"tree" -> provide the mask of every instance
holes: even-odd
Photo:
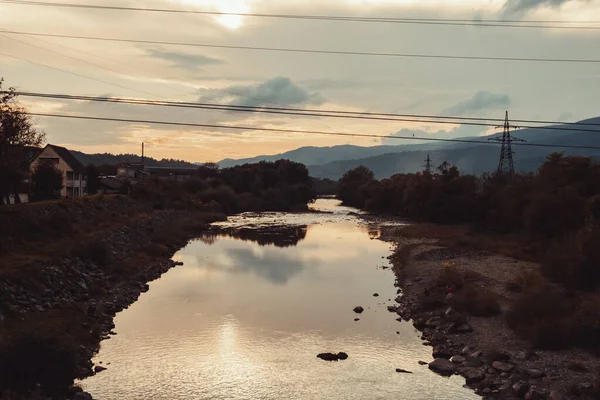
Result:
[[[362,189],[369,183],[374,180],[374,175],[372,171],[365,166],[362,165],[346,172],[339,182],[338,187],[338,196],[345,205],[361,208],[365,207],[365,197]]]
[[[47,163],[40,163],[37,167],[32,176],[34,197],[37,200],[43,200],[56,198],[60,196],[59,194],[62,187],[63,180],[62,173],[52,165]]]
[[[86,167],[87,187],[87,193],[91,195],[97,194],[100,187],[100,176],[98,168],[95,165],[91,164]]]
[[[32,160],[31,154],[41,147],[45,139],[44,133],[33,128],[31,118],[26,114],[26,110],[18,105],[15,89],[10,87],[5,93],[2,88],[3,79],[0,77],[0,204],[3,204],[3,199],[7,200],[11,192],[15,195],[15,202],[19,202],[18,193],[19,183],[27,176],[29,165]]]

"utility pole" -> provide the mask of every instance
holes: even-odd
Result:
[[[512,146],[512,142],[524,142],[526,141],[511,136],[510,131],[511,125],[510,127],[508,116],[508,111],[506,111],[503,134],[502,139],[498,138],[491,138],[487,139],[501,142],[501,149],[499,162],[497,170],[497,175],[507,175],[510,177],[514,176],[514,166]],[[512,128],[517,128],[519,127],[512,126]]]
[[[424,165],[425,171],[424,169],[425,174],[430,175],[432,170],[431,160],[430,157],[429,153],[428,153],[426,161],[426,164]]]

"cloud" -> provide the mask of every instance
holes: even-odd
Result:
[[[203,92],[200,101],[205,101],[209,99],[224,102],[229,105],[256,107],[266,106],[321,105],[327,101],[321,94],[299,86],[292,82],[291,78],[283,77],[276,77],[255,85],[240,85],[230,86],[220,90],[207,90]]]
[[[547,6],[557,8],[568,2],[573,0],[507,0],[502,9],[503,15],[507,16],[509,15],[513,16],[516,15],[521,16],[526,13],[526,12],[541,6]]]
[[[146,52],[149,56],[170,62],[172,67],[175,67],[191,71],[199,71],[200,66],[209,65],[224,64],[222,60],[215,58],[198,54],[194,54],[172,51],[167,51],[159,49],[146,49]]]
[[[509,96],[505,94],[499,94],[482,91],[478,91],[472,98],[458,103],[453,106],[448,108],[443,111],[444,114],[460,115],[470,114],[489,109],[507,108],[510,105],[511,101]]]

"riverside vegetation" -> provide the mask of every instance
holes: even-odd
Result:
[[[572,396],[600,396],[600,372],[597,358],[600,354],[600,202],[600,164],[592,159],[551,154],[535,174],[517,175],[513,178],[488,175],[481,177],[460,174],[457,168],[445,163],[434,173],[400,174],[378,181],[366,167],[359,167],[346,173],[339,183],[338,194],[345,204],[368,210],[372,213],[408,218],[418,223],[395,231],[392,238],[398,244],[393,259],[400,284],[410,282],[400,303],[424,331],[427,339],[439,344],[440,334],[452,338],[452,330],[468,320],[491,319],[480,323],[482,330],[494,328],[489,334],[504,337],[504,329],[509,329],[523,340],[529,351],[555,351],[554,361],[565,359],[564,369],[589,359],[585,377],[592,382],[582,382],[571,376],[561,376],[562,390]],[[475,388],[503,398],[522,398],[530,388],[524,386],[512,387],[520,382],[490,381],[478,372]],[[456,320],[449,331],[445,330],[446,310]],[[428,325],[422,318],[440,316],[442,320]],[[541,391],[534,394],[544,399],[550,393]],[[480,344],[491,340],[475,334]],[[460,349],[455,349],[455,355],[463,356]],[[501,358],[506,361],[511,357],[505,354]],[[538,386],[553,382],[537,382]],[[493,253],[511,257],[494,256]]]
[[[305,210],[315,196],[313,186],[304,165],[287,161],[279,161],[240,166],[221,170],[201,166],[192,178],[182,183],[158,180],[149,180],[136,185],[131,195],[91,196],[80,199],[56,200],[0,207],[0,251],[2,255],[0,262],[0,397],[12,399],[66,398],[85,395],[70,387],[76,378],[83,378],[101,370],[98,365],[94,370],[90,360],[102,339],[110,337],[115,314],[135,301],[140,293],[147,290],[147,282],[155,279],[175,264],[169,258],[190,239],[207,230],[210,222],[224,219],[226,215],[246,211],[278,211]]]

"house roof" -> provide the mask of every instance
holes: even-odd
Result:
[[[123,186],[123,182],[120,180],[114,177],[104,177],[106,178],[101,178],[100,183],[106,187],[110,188],[111,189],[121,189]]]
[[[83,173],[85,169],[83,165],[68,149],[59,146],[48,144],[47,147],[49,147],[55,151],[75,172],[79,172]]]

